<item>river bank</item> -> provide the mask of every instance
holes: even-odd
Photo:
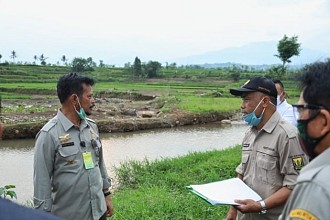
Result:
[[[194,113],[174,108],[167,111],[162,111],[168,100],[154,96],[142,95],[116,98],[102,95],[96,98],[96,105],[92,116],[90,117],[98,123],[99,131],[103,133],[116,132],[123,132],[161,128],[167,128],[179,126],[199,124],[221,121],[232,118],[236,112],[218,113],[220,112],[200,113]],[[1,118],[5,126],[3,135],[3,139],[33,138],[47,121],[56,115],[56,111],[61,106],[56,98],[50,98],[42,96],[36,96],[32,99],[26,100],[5,100],[2,102],[3,112]]]
[[[206,152],[192,153],[182,157],[160,160],[151,162],[147,161],[141,162],[131,161],[123,164],[116,172],[118,174],[119,188],[113,193],[112,200],[116,207],[116,213],[112,219],[119,220],[134,219],[202,219],[206,220],[221,219],[225,219],[229,206],[213,206],[199,198],[188,190],[187,187],[192,184],[203,184],[231,178],[236,176],[235,169],[241,158],[241,147],[237,146],[224,150],[218,150]]]

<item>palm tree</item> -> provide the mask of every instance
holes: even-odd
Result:
[[[48,59],[48,57],[45,57],[44,54],[40,54],[42,55],[39,57],[40,62],[41,60],[41,65],[46,65],[46,59]]]
[[[36,66],[36,62],[38,59],[37,55],[34,55],[34,61],[35,59],[34,63]]]
[[[11,57],[13,59],[13,63],[15,63],[15,59],[17,56],[16,52],[13,50],[11,53],[10,59]]]
[[[63,65],[66,65],[66,62],[67,60],[65,55],[63,55],[61,59],[61,60],[63,63]]]

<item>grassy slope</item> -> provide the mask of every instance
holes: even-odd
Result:
[[[232,148],[221,151],[212,151],[201,153],[192,153],[182,157],[171,159],[165,159],[153,162],[146,161],[142,162],[131,161],[123,164],[117,171],[119,182],[121,186],[112,196],[116,214],[111,219],[178,219],[223,219],[227,212],[228,206],[212,206],[187,190],[186,186],[193,184],[201,184],[230,178],[236,176],[235,169],[240,160],[240,147],[237,146]]]

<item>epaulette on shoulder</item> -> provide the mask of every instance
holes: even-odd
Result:
[[[41,130],[47,132],[49,132],[50,129],[56,125],[58,120],[55,118],[54,118],[51,120],[46,124],[45,124]]]
[[[281,121],[280,121],[279,125],[280,123],[280,125],[287,134],[289,138],[293,138],[297,136],[297,128],[293,126],[287,122],[283,120]]]
[[[93,120],[89,118],[86,118],[86,120],[95,124],[97,123]]]

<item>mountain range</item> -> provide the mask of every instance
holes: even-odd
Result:
[[[173,61],[180,65],[192,65],[211,66],[215,67],[222,64],[237,64],[253,66],[254,65],[268,65],[281,64],[281,61],[278,57],[274,56],[277,52],[277,46],[278,42],[272,41],[265,42],[256,42],[252,43],[239,47],[231,47],[220,50],[212,51],[207,52],[202,54],[198,54],[190,56],[178,58]],[[330,58],[330,52],[321,51],[307,48],[301,47],[300,55],[292,57],[291,61],[290,66],[299,66],[311,63],[317,61],[322,61],[327,58]]]

